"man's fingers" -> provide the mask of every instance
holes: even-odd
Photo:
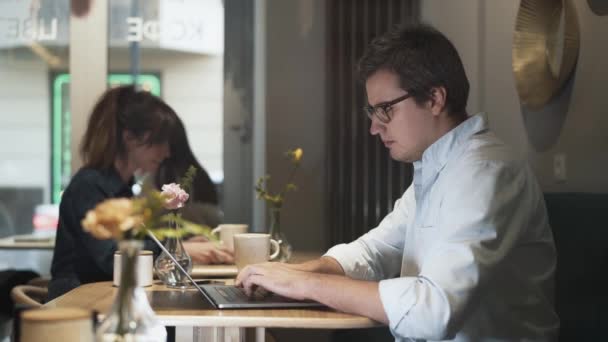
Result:
[[[263,287],[260,287],[258,286],[255,291],[253,295],[255,297],[259,299],[261,299],[268,296],[272,294],[272,293],[273,292],[269,291]]]
[[[256,292],[257,289],[262,288],[263,288],[263,284],[264,278],[262,275],[256,274],[251,274],[243,283],[243,288],[245,292],[249,297],[253,297]]]
[[[251,272],[252,266],[247,266],[244,268],[239,272],[235,281],[235,285],[238,286],[242,286],[243,281],[247,279],[250,276]]]
[[[254,284],[251,279],[253,275],[248,273],[249,274],[245,277],[241,279],[240,286],[242,286],[243,289],[245,293],[249,296],[250,296],[253,291],[252,286],[253,288]]]

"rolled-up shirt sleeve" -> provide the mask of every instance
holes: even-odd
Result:
[[[434,241],[424,253],[418,275],[385,280],[379,283],[380,297],[389,321],[389,326],[394,336],[436,340],[452,339],[462,327],[465,312],[471,310],[476,295],[513,248],[527,225],[528,209],[531,205],[525,193],[531,185],[527,183],[526,169],[516,170],[504,168],[500,163],[484,162],[471,169],[469,173],[458,178],[458,182],[443,196],[436,223]]]
[[[354,279],[378,281],[382,279],[398,276],[400,272],[406,227],[410,222],[411,217],[410,212],[416,209],[412,185],[401,198],[396,201],[393,211],[383,219],[378,226],[351,243],[333,246],[325,255],[334,258],[342,267],[346,276]]]

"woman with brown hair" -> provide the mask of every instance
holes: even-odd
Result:
[[[163,184],[177,182],[180,177],[186,173],[187,169],[191,166],[195,166],[197,170],[192,186],[189,192],[190,196],[188,202],[181,211],[183,217],[193,222],[209,226],[214,227],[221,223],[223,214],[218,206],[218,196],[216,187],[206,171],[196,159],[188,141],[187,134],[184,125],[181,120],[177,117],[174,133],[170,142],[170,157],[164,160],[160,166],[155,179],[157,187],[161,188]]]
[[[87,212],[105,199],[134,196],[131,189],[136,172],[155,174],[160,164],[170,156],[170,142],[179,119],[173,109],[157,97],[145,91],[138,91],[132,86],[123,86],[107,90],[95,106],[91,114],[81,147],[81,153],[84,165],[73,177],[62,195],[56,241],[51,270],[52,279],[49,285],[49,299],[54,298],[84,283],[111,280],[113,271],[113,255],[117,248],[116,242],[112,240],[98,240],[82,229],[81,222]],[[232,254],[209,243],[193,242],[183,244],[195,263],[232,262]],[[156,257],[159,253],[159,248],[151,241],[145,241],[145,248],[153,251]]]

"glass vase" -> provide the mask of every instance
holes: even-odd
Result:
[[[122,342],[126,341],[139,342],[157,342],[166,341],[167,335],[165,327],[158,321],[149,303],[143,287],[137,286],[137,266],[138,256],[143,245],[142,241],[130,240],[119,242],[119,247],[121,254],[121,264],[120,283],[111,310],[96,330],[96,342]]]
[[[168,255],[163,251],[156,260],[154,266],[155,271],[158,277],[167,287],[171,288],[184,289],[189,287],[190,283],[188,279],[184,274],[174,263]],[[180,237],[167,237],[164,243],[165,247],[188,273],[191,274],[192,266],[192,259],[186,251]],[[170,224],[173,229],[177,229],[177,223],[174,221]]]
[[[277,261],[281,262],[285,262],[289,261],[292,254],[292,245],[289,243],[281,229],[281,208],[275,207],[270,207],[270,229],[269,233],[272,239],[276,240],[279,244],[280,250],[278,258],[277,256]]]

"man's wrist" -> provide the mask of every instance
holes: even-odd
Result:
[[[303,297],[312,300],[316,301],[320,301],[318,297],[321,279],[324,275],[319,273],[311,272],[305,272],[304,280],[299,283],[300,288],[299,291]]]

